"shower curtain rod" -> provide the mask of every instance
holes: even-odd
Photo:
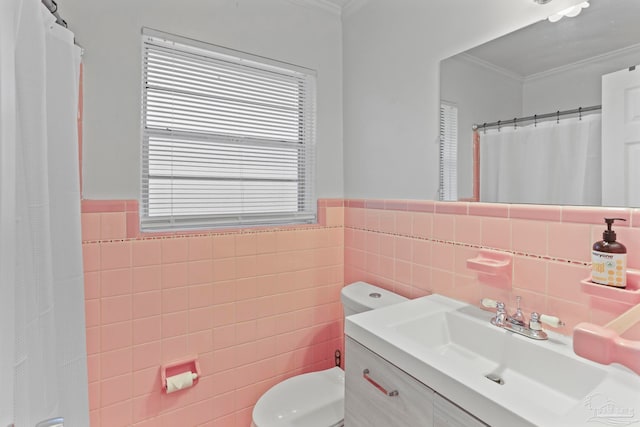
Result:
[[[58,7],[57,3],[53,0],[41,0],[42,4],[44,4],[48,9],[54,16],[56,19],[56,23],[63,26],[63,27],[67,28],[68,26],[65,20],[61,18],[61,17],[58,12]]]
[[[501,128],[502,126],[515,125],[522,122],[535,121],[551,118],[555,118],[559,121],[560,116],[568,115],[572,115],[601,110],[602,106],[597,104],[596,106],[584,107],[580,107],[576,109],[560,111],[558,111],[551,113],[539,114],[531,116],[512,119],[480,124],[474,124],[472,127],[473,130],[484,129],[495,127]]]

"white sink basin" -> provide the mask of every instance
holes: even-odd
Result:
[[[559,426],[586,425],[593,409],[586,403],[591,396],[604,395],[611,401],[629,402],[618,391],[640,386],[639,377],[624,368],[599,365],[574,355],[569,338],[548,331],[550,340],[540,341],[515,334],[489,323],[492,314],[475,307],[436,294],[404,303],[348,317],[345,326],[346,334],[396,365],[452,401],[491,425]],[[640,416],[640,394],[636,393],[631,403]]]

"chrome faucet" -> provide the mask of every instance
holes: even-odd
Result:
[[[531,313],[528,324],[526,323],[525,318],[520,307],[520,298],[518,295],[517,300],[517,308],[513,315],[508,316],[504,303],[486,298],[481,300],[481,304],[485,307],[492,308],[496,308],[496,315],[489,320],[494,325],[533,339],[540,340],[547,340],[548,336],[542,327],[542,322],[556,328],[565,324],[556,316],[542,315],[537,312]]]

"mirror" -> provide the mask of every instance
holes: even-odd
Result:
[[[522,117],[602,105],[602,76],[640,63],[640,0],[591,0],[589,7],[576,17],[565,17],[554,24],[546,19],[442,61],[440,72],[441,102],[456,105],[458,112],[457,195],[460,200],[473,199],[473,140],[472,125],[500,121],[504,122]],[[569,200],[549,199],[531,203],[548,204],[588,204],[621,205],[614,202],[573,203]],[[633,182],[635,192],[640,192],[640,181]],[[498,200],[503,202],[520,203],[520,200]]]

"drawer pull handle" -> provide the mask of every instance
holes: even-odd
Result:
[[[369,376],[370,372],[369,369],[364,369],[363,372],[363,378],[369,382],[370,383],[387,396],[393,397],[399,395],[399,392],[396,390],[388,391],[378,383]]]

